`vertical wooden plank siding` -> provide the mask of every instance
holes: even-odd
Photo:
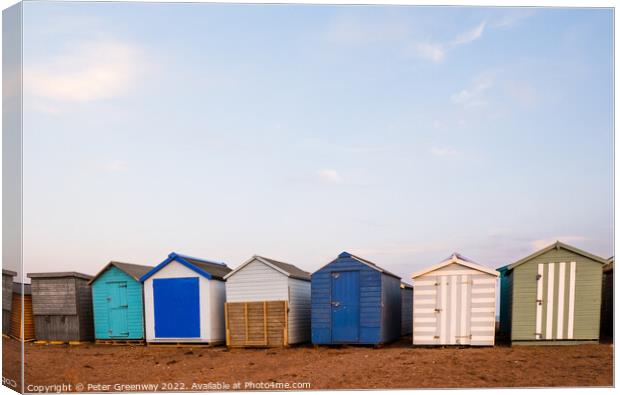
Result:
[[[92,293],[92,304],[93,308],[95,339],[144,339],[144,309],[142,284],[126,273],[113,266],[96,278],[91,285]],[[127,326],[128,332],[126,336],[119,337],[113,336],[110,332],[111,327],[110,316],[110,284],[120,284],[122,283],[126,284],[127,302]]]
[[[563,248],[551,250],[512,269],[513,289],[511,293],[512,315],[510,336],[513,342],[539,341],[576,341],[581,340],[586,341],[597,340],[599,336],[602,271],[601,263]],[[505,293],[502,298],[509,297]]]

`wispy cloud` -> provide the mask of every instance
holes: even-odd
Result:
[[[325,183],[330,184],[338,184],[342,182],[342,179],[338,171],[333,169],[322,169],[317,172],[317,175],[319,179],[319,180]]]
[[[454,156],[457,154],[457,150],[453,148],[449,147],[433,147],[430,149],[430,153],[435,156],[440,157],[447,157]]]
[[[506,29],[511,28],[517,25],[521,21],[534,15],[537,11],[533,8],[528,8],[521,7],[517,8],[512,8],[502,9],[495,17],[491,19],[489,26],[495,28],[502,28]]]
[[[130,91],[135,80],[145,65],[140,52],[133,46],[123,42],[111,40],[98,40],[79,44],[70,50],[38,63],[24,71],[24,87],[26,92],[36,97],[57,101],[78,102],[86,102],[117,97]]]
[[[457,47],[471,43],[482,37],[486,26],[486,21],[483,22],[471,29],[458,34],[452,41],[446,43],[436,42],[419,42],[414,45],[414,53],[419,57],[438,63],[445,59],[447,52]]]
[[[477,77],[470,87],[463,89],[452,94],[450,98],[453,103],[460,105],[466,108],[479,107],[483,107],[488,104],[487,99],[485,96],[486,92],[493,86],[495,78],[493,74],[487,73]]]
[[[583,236],[577,235],[570,235],[566,236],[558,236],[542,239],[535,240],[531,242],[532,248],[536,250],[539,250],[548,246],[558,241],[569,243],[578,242],[588,240],[588,238]]]
[[[458,34],[454,41],[451,43],[453,47],[454,46],[462,45],[470,43],[480,38],[485,30],[486,20],[479,24],[479,25],[468,31]]]

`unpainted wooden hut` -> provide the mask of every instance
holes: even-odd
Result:
[[[144,288],[145,314],[146,342],[190,343],[194,342],[215,343],[225,342],[225,285],[224,278],[231,270],[226,264],[179,254],[172,252],[164,261],[140,278]]]
[[[458,253],[453,253],[450,257],[435,265],[412,275],[414,291],[413,334],[413,345],[457,345],[494,346],[495,333],[496,291],[498,272],[493,269],[478,264]]]
[[[13,283],[13,292],[12,296],[13,300],[13,308],[11,316],[10,336],[17,339],[24,340],[31,340],[35,339],[34,320],[32,306],[31,284]],[[23,321],[22,318],[22,303],[23,305]]]
[[[412,334],[413,326],[413,288],[411,285],[401,281],[401,336],[404,336]]]
[[[311,310],[312,340],[313,344],[380,344],[392,341],[401,336],[401,298],[400,277],[385,270],[370,261],[343,251],[337,258],[312,274],[311,284],[312,312]]]
[[[13,284],[13,279],[17,274],[16,272],[4,269],[2,271],[2,334],[9,334],[10,330],[10,324],[11,320]]]
[[[310,316],[311,300],[310,273],[303,271],[294,265],[255,255],[226,276],[226,342],[229,347],[278,347],[310,341]]]
[[[56,341],[93,341],[93,321],[91,289],[88,283],[92,277],[85,274],[74,272],[57,272],[55,273],[30,273],[26,275],[31,279],[32,305],[34,318],[35,336],[37,340]]]
[[[614,258],[612,257],[608,259],[608,263],[603,266],[602,292],[601,299],[602,297],[601,310],[601,329],[600,327],[601,338],[608,339],[613,339],[613,318],[614,314],[613,305],[613,286]]]
[[[537,345],[551,344],[555,345],[598,342],[599,336],[601,306],[602,266],[607,263],[605,259],[558,241],[557,242],[509,265],[498,268],[501,274],[500,291],[500,331],[502,336],[510,340],[512,344]]]
[[[150,271],[154,267],[111,261],[89,282],[92,292],[94,323],[94,334],[96,340],[144,340],[144,318],[143,285],[140,281],[141,277]]]

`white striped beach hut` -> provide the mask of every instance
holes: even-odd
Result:
[[[496,299],[496,286],[499,272],[476,263],[455,252],[450,257],[440,263],[412,275],[414,292],[413,327],[413,345],[457,345],[490,346],[494,345],[495,335]]]

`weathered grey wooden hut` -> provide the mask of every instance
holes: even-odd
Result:
[[[401,282],[401,336],[404,336],[412,334],[413,326],[413,286],[404,282]]]
[[[56,273],[31,273],[27,275],[31,280],[32,300],[36,340],[61,341],[88,341],[93,339],[93,317],[91,289],[88,283],[92,277],[88,275],[74,272],[60,272]]]
[[[10,330],[11,314],[12,301],[13,289],[13,279],[17,274],[16,272],[4,269],[2,271],[2,334],[8,334]]]

